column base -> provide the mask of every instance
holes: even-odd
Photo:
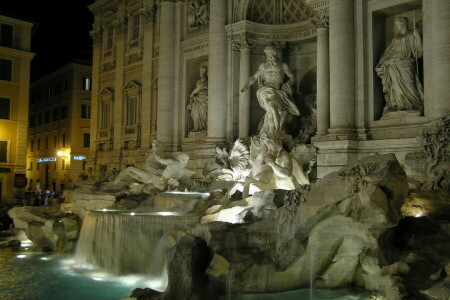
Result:
[[[332,172],[336,171],[358,160],[358,141],[354,140],[330,140],[328,141],[324,141],[314,142],[314,146],[318,149],[317,154],[317,178],[321,178],[327,175]]]
[[[355,128],[330,128],[326,137],[330,140],[357,140],[358,138]]]

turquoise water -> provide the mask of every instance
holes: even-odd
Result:
[[[77,300],[81,299],[88,300],[106,300],[121,299],[125,298],[131,294],[132,290],[143,285],[139,283],[140,278],[130,277],[108,277],[100,272],[79,273],[71,270],[71,256],[67,255],[48,255],[41,253],[13,252],[9,250],[0,250],[0,300]]]
[[[263,295],[259,294],[240,296],[236,296],[226,297],[222,299],[225,300],[287,300],[310,300],[310,289],[304,289],[282,293],[272,294],[267,294]],[[372,297],[365,293],[355,293],[354,291],[338,290],[313,290],[313,300],[368,300]]]
[[[95,300],[115,300],[127,298],[135,288],[149,286],[150,284],[144,277],[132,276],[112,277],[105,273],[97,270],[73,270],[73,256],[53,254],[22,252],[14,252],[7,249],[0,251],[0,299],[5,300]],[[221,297],[224,300],[310,300],[310,291],[307,289],[283,293],[262,295],[228,296]],[[346,291],[335,291],[313,290],[313,300],[363,300],[370,299],[369,295],[361,294],[356,296],[354,292]]]

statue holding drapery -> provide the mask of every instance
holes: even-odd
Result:
[[[423,113],[423,88],[418,78],[417,61],[423,54],[423,49],[421,37],[414,25],[412,29],[408,27],[408,17],[399,17],[395,19],[395,25],[398,32],[382,56],[375,70],[382,81],[386,104],[383,111],[383,115],[389,112],[396,111],[419,110]]]

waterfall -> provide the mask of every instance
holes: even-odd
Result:
[[[136,274],[147,275],[151,278],[157,276],[168,278],[165,269],[165,245],[163,237],[174,225],[184,225],[199,222],[199,217],[194,215],[180,215],[172,213],[150,213],[106,211],[91,211],[86,213],[83,223],[75,255],[75,268],[85,268],[91,266],[99,267],[110,273],[117,275]]]

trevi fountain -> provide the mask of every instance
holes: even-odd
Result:
[[[114,1],[98,0],[89,7],[95,18],[92,33],[94,52],[92,142],[86,170],[72,188],[65,190],[65,202],[50,208],[18,206],[8,211],[27,246],[50,257],[64,253],[70,255],[69,269],[101,281],[112,275],[135,283],[127,295],[101,299],[321,299],[450,299],[450,167],[449,163],[450,109],[449,0],[254,0]],[[133,41],[133,23],[138,15],[140,35]],[[98,286],[99,295],[109,288]],[[110,33],[114,45],[107,44]]]

